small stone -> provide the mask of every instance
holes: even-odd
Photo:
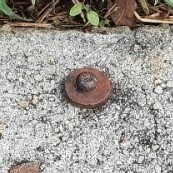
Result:
[[[4,24],[1,28],[2,31],[8,31],[8,32],[12,30],[11,26],[8,24]]]
[[[38,74],[34,76],[34,79],[37,81],[42,81],[43,78],[42,77],[40,74]]]
[[[53,102],[54,100],[55,102],[55,98],[53,97],[49,97],[48,100]]]
[[[33,95],[32,98],[31,103],[35,105],[38,103],[38,96],[37,95]]]
[[[161,173],[162,171],[161,167],[158,165],[155,166],[156,173]]]
[[[31,71],[27,70],[26,73],[26,75],[30,76],[31,75]]]
[[[157,94],[162,94],[163,92],[163,88],[161,86],[157,86],[156,88],[155,86],[154,92]]]
[[[47,149],[45,149],[45,153],[49,153],[51,152]]]
[[[121,161],[117,161],[116,163],[118,168],[119,167],[123,164],[122,163]]]
[[[40,73],[40,75],[45,76],[46,72],[45,70],[41,70]]]
[[[160,128],[158,128],[157,131],[158,133],[162,133],[164,131]]]
[[[140,46],[135,44],[133,50],[135,51],[133,52],[137,52],[142,48]]]
[[[173,88],[173,81],[168,81],[166,85],[168,88]]]
[[[144,159],[144,157],[143,156],[139,156],[138,159],[138,163],[142,163]]]
[[[18,104],[20,108],[25,108],[29,106],[29,101],[27,100],[20,100],[19,99]]]
[[[160,85],[162,88],[166,88],[166,85],[167,84],[163,83]]]
[[[161,147],[159,145],[155,144],[156,145],[152,145],[152,149],[155,151],[156,151]]]
[[[160,79],[156,79],[154,82],[155,86],[156,85],[162,84],[162,80]]]
[[[60,132],[59,131],[59,128],[55,128],[54,131],[56,133]]]
[[[162,106],[160,102],[155,102],[153,105],[153,109],[157,110],[162,108]]]
[[[54,57],[52,56],[48,56],[47,59],[48,61],[53,62],[55,61]]]
[[[26,163],[24,163],[17,165],[11,167],[9,171],[9,173],[40,173],[41,169],[40,171],[40,167],[39,164],[34,163],[30,162]]]

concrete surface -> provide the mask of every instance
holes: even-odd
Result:
[[[33,161],[40,164],[42,173],[173,173],[173,88],[172,84],[173,78],[173,33],[171,28],[167,27],[158,28],[144,27],[132,31],[126,28],[120,28],[110,31],[106,31],[99,33],[84,33],[77,31],[48,31],[26,30],[15,30],[11,32],[0,32],[0,128],[2,135],[0,142],[0,173],[7,173],[11,166],[26,161]],[[102,70],[108,75],[113,84],[114,91],[112,97],[104,108],[100,110],[83,110],[73,107],[66,102],[63,97],[63,89],[62,82],[69,72],[76,68],[84,66],[92,66]]]

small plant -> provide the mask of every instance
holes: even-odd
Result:
[[[0,11],[4,14],[10,17],[13,16],[13,12],[12,11],[8,6],[9,5],[7,5],[5,0],[0,0]]]
[[[33,21],[30,19],[26,19],[14,13],[8,5],[7,6],[6,0],[0,0],[0,12],[1,12],[5,15],[6,15],[12,19],[17,19],[25,21]],[[35,0],[31,0],[33,4],[34,2],[35,4]]]
[[[86,13],[86,17],[89,23],[94,26],[98,26],[100,22],[99,16],[98,13],[92,10],[91,9],[91,8],[86,5],[86,6],[82,3],[78,3],[76,4],[71,8],[70,12],[70,16],[74,17],[75,16],[82,14],[84,14],[84,10]]]
[[[164,0],[169,6],[173,7],[173,0]]]

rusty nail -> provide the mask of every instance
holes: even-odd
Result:
[[[9,173],[40,173],[40,168],[39,164],[37,164],[32,162],[28,162],[26,163],[22,163],[18,165],[15,165],[10,168]]]
[[[78,107],[87,108],[96,108],[106,103],[106,102],[110,96],[112,89],[111,83],[107,77],[104,73],[94,68],[89,67],[85,67],[85,68],[76,69],[70,73],[65,83],[65,90],[67,97],[71,104]]]

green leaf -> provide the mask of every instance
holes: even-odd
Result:
[[[33,7],[35,4],[36,0],[31,0]]]
[[[95,26],[98,26],[99,24],[99,17],[97,13],[95,11],[89,10],[87,13],[87,18],[90,23]]]
[[[169,6],[173,7],[173,0],[164,0]]]
[[[27,19],[20,16],[14,13],[13,12],[12,16],[10,16],[11,19],[15,19],[28,22],[34,21],[31,19]]]
[[[13,12],[12,11],[8,6],[9,5],[7,5],[5,0],[0,0],[0,11],[6,15],[8,16],[12,16]]]
[[[109,25],[109,20],[107,19],[105,20],[101,20],[99,24],[100,27],[104,27],[105,25]]]
[[[0,11],[4,14],[8,16],[12,19],[16,19],[26,21],[32,21],[32,19],[27,19],[20,16],[14,13],[7,4],[5,0],[0,0]]]
[[[82,3],[78,3],[76,4],[71,8],[70,12],[70,16],[74,16],[78,15],[82,13],[83,5]]]

